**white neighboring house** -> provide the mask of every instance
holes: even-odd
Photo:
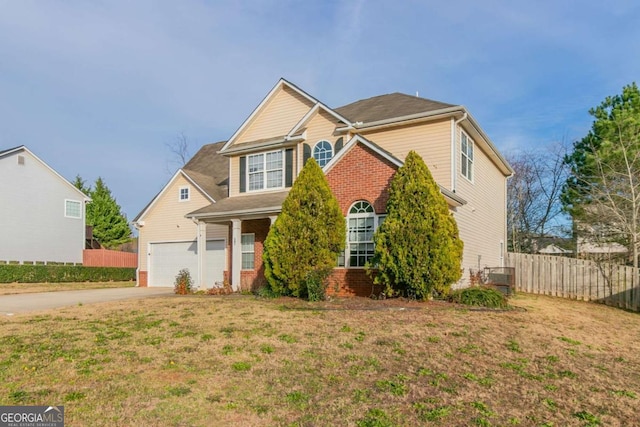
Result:
[[[85,244],[85,206],[90,199],[24,146],[21,146],[0,151],[0,225],[0,261],[82,263]]]

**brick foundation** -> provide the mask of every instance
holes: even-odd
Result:
[[[358,296],[363,297],[378,296],[382,290],[382,285],[373,285],[373,279],[369,277],[364,269],[359,269],[335,268],[329,278],[329,284],[327,290],[328,295],[343,297],[351,297]]]
[[[146,271],[139,271],[138,274],[138,281],[137,286],[140,287],[148,287],[148,272]]]

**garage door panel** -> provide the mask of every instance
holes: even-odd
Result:
[[[150,258],[149,262],[150,268],[149,286],[157,286],[170,287],[174,285],[175,277],[181,269],[188,268],[195,285],[199,283],[198,270],[197,241],[190,242],[150,243]],[[222,282],[226,258],[225,254],[226,244],[224,240],[211,240],[206,242],[205,271],[206,286],[211,287],[216,282]]]

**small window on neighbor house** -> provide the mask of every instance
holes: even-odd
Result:
[[[333,150],[331,144],[325,140],[320,140],[315,146],[313,150],[313,156],[316,161],[320,167],[324,167],[331,159],[333,155]]]
[[[80,201],[70,200],[65,200],[65,217],[72,218],[76,218],[78,219],[82,217],[82,211],[81,209],[82,205]]]
[[[18,158],[17,159],[18,165],[24,165],[25,163],[25,157],[20,155],[16,157]]]
[[[463,132],[461,134],[461,174],[469,180],[473,182],[473,176],[474,144],[472,140]]]
[[[180,187],[179,190],[179,201],[188,201],[190,198],[190,194],[189,187],[187,186],[183,187]]]
[[[241,245],[242,263],[241,270],[250,270],[254,269],[255,247],[255,233],[243,233],[241,236]]]

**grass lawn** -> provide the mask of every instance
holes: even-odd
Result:
[[[76,290],[95,289],[110,288],[133,287],[136,285],[136,281],[115,282],[79,282],[57,283],[0,283],[0,295],[31,293],[57,291]]]
[[[27,315],[0,318],[0,405],[64,405],[68,426],[344,426],[407,426],[426,425],[459,426],[638,426],[640,385],[640,315],[600,305],[543,297],[519,295],[511,302],[522,309],[507,312],[471,311],[436,302],[423,304],[356,299],[311,303],[289,299],[263,300],[237,295],[225,297],[195,296],[158,298],[75,307]]]

